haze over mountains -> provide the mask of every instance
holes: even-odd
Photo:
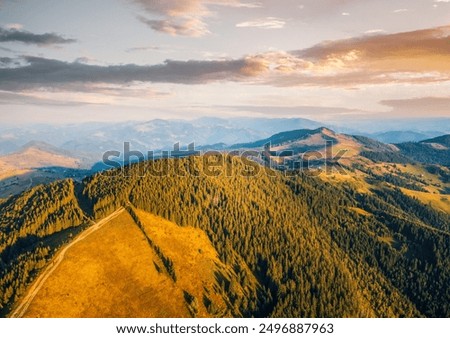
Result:
[[[0,198],[17,194],[36,185],[52,182],[56,180],[68,177],[77,178],[81,178],[90,172],[92,165],[96,160],[95,155],[85,156],[80,153],[75,153],[55,147],[44,142],[30,141],[16,151],[6,155],[0,156]]]
[[[240,142],[252,141],[269,136],[274,133],[292,129],[308,129],[320,127],[320,123],[304,119],[234,119],[228,120],[216,118],[203,118],[192,121],[182,120],[154,120],[143,122],[106,123],[71,125],[62,126],[48,125],[23,127],[4,130],[0,140],[0,149],[4,152],[14,151],[27,142],[34,140],[43,141],[63,149],[71,151],[100,154],[106,150],[117,149],[123,149],[123,142],[128,141],[134,148],[142,151],[166,149],[172,149],[175,143],[187,144],[193,142],[197,145],[204,145],[218,143],[223,143],[229,145]]]
[[[442,134],[438,132],[425,132],[403,131],[389,131],[387,132],[378,133],[370,135],[372,138],[384,143],[394,143],[415,142],[419,142],[423,140],[439,136]]]
[[[204,152],[210,150],[228,151],[235,149],[251,149],[259,151],[263,146],[270,144],[272,159],[281,167],[290,162],[289,166],[308,152],[320,151],[324,158],[327,151],[327,141],[333,146],[330,150],[334,155],[338,154],[341,161],[359,162],[358,155],[377,161],[381,160],[407,162],[412,161],[436,163],[446,165],[450,164],[449,148],[446,135],[418,142],[405,142],[392,145],[361,136],[338,133],[326,127],[317,128],[318,123],[302,119],[257,120],[253,125],[248,119],[238,119],[231,122],[214,118],[197,120],[195,124],[185,121],[169,121],[157,120],[144,123],[129,122],[126,126],[118,125],[99,126],[84,132],[81,126],[66,126],[68,129],[45,126],[42,134],[22,131],[13,135],[28,135],[58,142],[60,148],[42,141],[30,141],[16,151],[0,157],[0,197],[6,197],[41,183],[48,183],[58,179],[69,177],[80,179],[91,173],[111,168],[103,163],[103,154],[109,150],[119,151],[121,155],[113,158],[119,164],[124,161],[124,142],[130,142],[130,149],[141,151],[145,157],[149,150],[156,150],[155,156],[161,156],[161,150],[173,151],[175,143],[180,143],[180,149],[184,149],[192,142],[191,135],[194,135],[205,143],[195,143],[195,149]],[[414,139],[425,137],[426,133],[390,132],[381,135],[396,140],[410,136]],[[301,129],[279,132],[258,140],[258,135],[264,135],[287,126],[301,126]],[[237,139],[244,134],[243,140],[251,139],[251,142],[229,143]],[[12,147],[13,134],[11,130],[6,144]],[[81,128],[76,139],[71,139],[71,135],[76,131],[72,128]],[[215,122],[215,128],[206,126]],[[131,157],[130,161],[136,161],[137,157]]]
[[[221,144],[229,146],[237,143],[250,142],[269,137],[274,134],[290,130],[303,129],[314,129],[324,126],[338,132],[356,135],[365,135],[386,143],[398,143],[411,141],[415,142],[450,133],[450,119],[405,120],[401,122],[389,121],[389,125],[381,124],[378,128],[375,122],[368,121],[364,124],[359,126],[326,124],[306,119],[296,118],[289,119],[283,118],[276,119],[260,118],[234,118],[230,119],[210,118],[202,118],[191,121],[185,120],[153,120],[144,122],[140,121],[120,123],[87,123],[67,125],[24,125],[16,128],[4,126],[0,127],[0,156],[17,151],[27,143],[33,141],[45,142],[51,145],[82,156],[100,158],[102,153],[108,150],[118,150],[123,149],[123,142],[129,141],[133,148],[145,152],[149,150],[172,149],[174,144],[178,142],[185,145],[194,142],[198,146]]]

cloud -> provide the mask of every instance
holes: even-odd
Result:
[[[0,50],[10,53],[15,53],[17,54],[18,52],[8,48],[2,47],[0,47]]]
[[[217,106],[218,109],[222,109],[224,108],[228,110],[231,109],[235,111],[242,112],[258,113],[259,114],[271,116],[277,115],[286,116],[309,116],[313,117],[318,115],[327,116],[339,115],[357,113],[362,113],[365,111],[341,107],[315,106],[282,106],[260,105],[243,105],[241,106]]]
[[[37,34],[30,32],[13,28],[7,29],[0,27],[0,42],[19,42],[27,44],[35,44],[39,46],[45,46],[62,44],[73,43],[78,40],[72,39],[67,39],[61,36],[54,33]]]
[[[450,81],[450,26],[395,34],[364,35],[356,38],[323,42],[310,48],[291,52],[273,52],[250,56],[271,71],[264,73],[264,83],[280,86],[332,86],[353,88],[365,85],[371,85],[393,83],[405,83],[418,84]]]
[[[196,60],[182,61],[168,60],[163,63],[154,65],[138,65],[134,64],[105,66],[78,62],[67,62],[35,57],[25,57],[21,59],[6,59],[0,70],[0,89],[11,91],[35,88],[62,88],[75,83],[127,85],[134,82],[189,84],[201,84],[227,81],[290,87],[297,86],[310,86],[356,88],[361,86],[396,83],[418,84],[444,82],[450,82],[450,25],[438,28],[395,34],[365,35],[356,38],[324,42],[307,49],[292,51],[273,51],[245,56],[237,59]]]
[[[19,23],[11,23],[4,25],[5,28],[10,29],[21,30],[23,29],[23,25]]]
[[[331,52],[340,51],[358,48],[370,51],[371,54],[389,54],[393,51],[407,51],[412,49],[428,53],[432,51],[448,54],[450,50],[450,45],[448,44],[450,32],[450,25],[434,28],[386,35],[382,35],[374,37],[361,37],[342,40],[331,41],[322,43],[305,50],[301,53],[307,56],[322,56]]]
[[[385,34],[367,36],[351,39],[326,42],[305,50],[294,52],[295,55],[310,61],[315,65],[330,64],[331,60],[348,74],[344,75],[354,78],[359,72],[361,77],[366,77],[366,81],[375,83],[390,82],[431,82],[449,78],[450,66],[449,60],[450,56],[450,26],[432,29],[387,35]],[[348,58],[352,54],[358,58]]]
[[[142,47],[135,47],[126,49],[126,52],[130,53],[134,52],[151,51],[157,51],[161,50],[161,47],[157,46],[144,46]]]
[[[0,91],[0,104],[5,105],[15,105],[19,104],[22,105],[27,105],[32,104],[30,105],[45,106],[59,106],[64,107],[81,106],[90,104],[89,102],[77,101],[59,100],[40,98],[35,96],[31,94],[15,93],[10,92]]]
[[[379,103],[392,108],[392,113],[397,116],[414,117],[420,117],[424,115],[424,111],[428,116],[443,116],[448,117],[450,112],[449,108],[450,106],[450,97],[420,97],[416,98],[393,100],[384,100]]]
[[[203,36],[209,33],[205,20],[214,14],[209,7],[214,6],[222,6],[246,9],[260,8],[262,4],[258,2],[244,2],[237,0],[166,0],[162,1],[148,0],[129,0],[139,5],[149,14],[153,16],[152,19],[140,16],[139,19],[146,24],[152,29],[158,32],[174,35],[197,37]]]
[[[61,84],[57,87],[47,87],[24,89],[17,91],[6,91],[0,90],[0,105],[23,105],[46,106],[56,106],[67,107],[89,105],[104,105],[119,104],[126,105],[130,102],[129,99],[144,101],[159,99],[163,99],[172,96],[170,92],[154,90],[146,84],[138,84],[132,83],[128,84],[90,83],[77,82],[75,83],[67,83]]]
[[[205,6],[205,2],[200,0],[167,0],[163,1],[145,0],[134,0],[132,1],[140,5],[147,11],[154,14],[164,15],[172,17],[200,14],[204,14],[207,12],[207,8]]]
[[[94,83],[127,84],[134,82],[147,82],[193,84],[198,84],[216,81],[237,81],[256,76],[267,69],[258,60],[246,59],[210,61],[176,61],[168,60],[161,64],[145,66],[133,64],[109,66],[92,65],[76,62],[66,62],[50,59],[34,57],[24,57],[26,64],[20,67],[8,68],[10,67],[0,68],[0,89],[13,91],[44,87],[49,88],[56,88],[65,86],[72,83]]]
[[[385,30],[381,29],[370,29],[372,30],[368,30],[363,33],[368,35],[372,34],[378,34],[385,33]]]
[[[205,23],[195,17],[187,19],[156,20],[152,20],[142,17],[141,16],[140,20],[147,25],[152,29],[158,32],[165,33],[174,36],[178,35],[183,36],[199,37],[205,35],[209,33]]]
[[[237,3],[230,2],[229,7],[244,8],[259,8],[263,7],[263,4],[260,2],[247,3],[243,3],[235,2]]]
[[[272,17],[265,17],[267,18],[262,18],[250,21],[247,21],[236,24],[236,27],[241,28],[252,28],[273,29],[280,29],[285,27],[286,21],[280,18]]]
[[[15,60],[15,59],[8,57],[0,57],[0,65],[4,66],[8,66],[14,64]]]
[[[392,12],[394,13],[402,13],[410,11],[407,9],[401,8],[403,9],[397,9]]]
[[[94,58],[83,56],[81,57],[79,57],[75,59],[75,62],[79,63],[83,63],[87,64],[90,63],[94,63],[98,62],[98,60]]]

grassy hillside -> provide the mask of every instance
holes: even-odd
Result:
[[[196,316],[200,317],[242,315],[233,312],[227,304],[230,300],[221,289],[219,275],[228,281],[236,278],[234,272],[220,261],[217,253],[206,236],[201,230],[189,227],[181,227],[154,215],[137,210],[136,213],[144,226],[144,233],[126,210],[80,242],[69,249],[63,261],[47,280],[35,297],[25,316],[30,317],[184,317]],[[176,276],[176,281],[167,273],[161,255],[172,261]],[[241,294],[245,291],[237,284],[236,292]],[[154,247],[159,248],[160,253],[155,252]],[[153,243],[153,248],[148,242],[149,238]]]
[[[447,213],[450,214],[450,195],[437,194],[435,193],[421,192],[405,189],[401,189],[406,195],[417,198],[419,200],[424,204],[430,205],[434,208]]]
[[[260,140],[253,142],[237,144],[231,147],[235,149],[242,148],[251,148],[262,147],[266,144],[269,143],[274,146],[283,144],[283,143],[296,141],[306,139],[312,135],[319,134],[323,131],[324,128],[320,128],[314,130],[304,129],[282,132],[274,135],[268,138]]]

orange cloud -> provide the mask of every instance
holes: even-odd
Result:
[[[265,73],[269,70],[268,63],[263,59],[261,59],[249,57],[244,60],[244,65],[239,69],[238,73],[246,77],[255,77]]]
[[[199,19],[195,17],[191,18],[186,18],[180,19],[176,18],[161,20],[150,20],[142,17],[141,21],[146,24],[151,28],[156,31],[174,36],[176,35],[196,37],[202,36],[209,33],[205,23]]]
[[[401,71],[450,71],[450,26],[441,27],[423,30],[393,34],[385,34],[365,36],[357,38],[327,42],[317,45],[311,48],[293,53],[300,57],[314,61],[326,59],[334,55],[338,57],[345,55],[352,51],[356,51],[360,56],[360,62],[371,63],[377,66],[377,69]]]
[[[400,83],[425,83],[450,81],[450,26],[436,28],[403,33],[365,36],[350,39],[325,42],[307,49],[289,52],[273,52],[252,56],[260,61],[264,60],[271,71],[266,82],[280,86],[312,85],[327,86],[355,86],[367,84]]]
[[[450,112],[450,97],[422,97],[418,98],[395,100],[384,100],[379,103],[392,108],[392,114],[395,114],[395,116],[414,117],[420,117],[424,115],[424,112],[431,116],[449,116]]]
[[[135,3],[139,4],[149,14],[159,16],[155,19],[141,18],[141,21],[145,23],[151,28],[156,31],[173,35],[180,35],[196,37],[209,33],[205,22],[205,18],[212,15],[212,13],[207,6],[214,5],[241,8],[257,8],[261,5],[256,2],[242,2],[238,0],[166,0],[162,1],[148,0],[131,0]]]
[[[274,17],[266,17],[264,18],[260,18],[255,20],[247,21],[236,24],[236,27],[241,28],[251,28],[272,29],[281,29],[285,26],[286,22],[285,20],[280,18]]]

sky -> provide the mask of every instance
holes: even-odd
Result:
[[[381,119],[450,117],[450,0],[88,0],[67,1],[59,0],[0,0],[0,124],[47,123],[71,123],[95,121],[112,121],[164,119],[192,119],[203,116],[226,117],[298,117],[327,122]]]

